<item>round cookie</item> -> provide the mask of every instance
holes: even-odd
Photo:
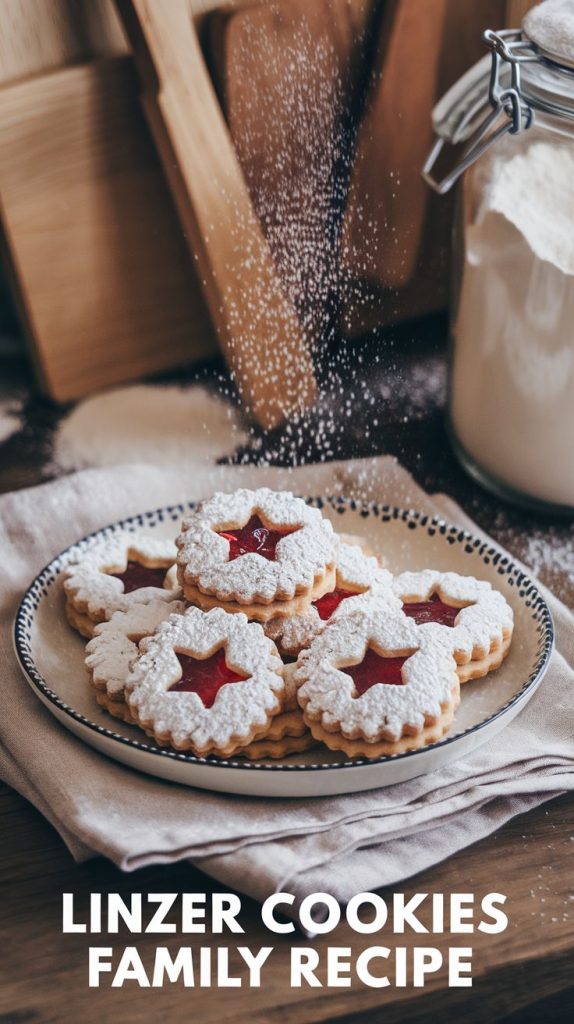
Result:
[[[256,740],[235,755],[247,758],[251,760],[270,759],[280,759],[295,753],[303,752],[315,746],[318,742],[306,727],[304,732],[298,736],[287,736],[280,740],[272,740],[265,738]]]
[[[139,653],[139,642],[145,637],[153,634],[158,625],[174,613],[183,613],[185,606],[183,602],[155,600],[147,604],[133,604],[124,611],[115,612],[109,620],[96,626],[92,637],[86,647],[85,664],[91,684],[95,691],[97,702],[113,715],[126,721],[134,721],[125,700],[125,683],[132,663]]]
[[[189,603],[206,611],[218,606],[231,614],[240,612],[246,615],[248,619],[264,623],[272,619],[281,618],[285,619],[297,614],[304,614],[314,601],[322,597],[324,593],[331,591],[335,584],[335,569],[333,568],[326,573],[325,577],[308,592],[302,595],[298,595],[290,601],[276,602],[266,605],[254,604],[244,605],[233,602],[222,601],[214,596],[204,594],[196,588],[188,585],[185,589],[186,599]]]
[[[423,631],[429,623],[440,624],[449,634],[449,641],[452,645],[461,683],[484,676],[501,664],[509,650],[513,631],[513,611],[503,595],[494,589],[489,582],[451,572],[442,572],[435,570],[425,570],[418,572],[406,572],[395,577],[392,588],[403,604],[403,612]]]
[[[365,756],[372,758],[399,753],[435,742],[449,728],[460,699],[460,685],[453,656],[444,629],[432,626],[422,631],[405,615],[389,613],[374,594],[363,600],[360,609],[334,618],[299,657],[295,674],[298,700],[303,710],[303,716],[315,738],[335,750],[341,750],[350,756]]]
[[[283,672],[285,683],[284,710],[273,719],[266,734],[239,751],[235,755],[253,760],[264,759],[279,759],[295,753],[303,752],[317,744],[304,721],[297,699],[297,689],[295,679],[295,664],[284,665]]]
[[[69,623],[84,636],[91,637],[96,624],[107,620],[117,611],[124,611],[133,605],[156,600],[170,601],[182,597],[177,581],[175,565],[176,549],[172,541],[139,533],[126,531],[98,540],[84,551],[81,556],[64,570],[64,589],[66,597],[66,612]]]
[[[292,601],[296,596],[308,595],[324,581],[326,590],[335,564],[337,541],[331,524],[320,512],[289,492],[276,492],[266,488],[255,490],[240,489],[232,493],[218,493],[198,506],[194,513],[183,521],[181,534],[178,538],[178,577],[188,599],[192,601],[197,591],[223,602],[231,602],[235,605],[256,606]]]
[[[167,743],[178,750],[189,750],[199,756],[217,755],[228,757],[267,733],[272,719],[284,710],[286,684],[283,675],[283,666],[274,644],[265,635],[259,623],[248,623],[246,616],[214,609],[206,613],[192,606],[182,615],[172,615],[158,626],[154,635],[141,640],[140,653],[133,663],[126,681],[126,699],[132,715],[139,725],[159,743]]]
[[[132,664],[138,653],[141,640],[153,634],[158,625],[173,614],[183,614],[186,605],[179,601],[168,602],[156,601],[145,605],[133,605],[124,612],[116,612],[109,621],[96,626],[93,636],[86,648],[85,665],[98,703],[112,715],[130,724],[137,725],[125,700],[125,684]],[[315,742],[305,724],[296,697],[296,689],[293,679],[294,666],[284,666],[285,684],[283,710],[270,720],[269,726],[264,736],[236,753],[252,759],[264,757],[278,758],[306,749]]]
[[[312,642],[339,607],[343,607],[350,612],[356,604],[357,595],[371,593],[373,588],[386,593],[390,607],[400,611],[401,604],[392,591],[392,575],[386,570],[382,569],[376,557],[365,554],[359,545],[342,541],[338,550],[335,584],[332,591],[313,601],[306,612],[286,618],[274,618],[264,624],[265,633],[277,644],[280,653],[290,656],[296,656]]]

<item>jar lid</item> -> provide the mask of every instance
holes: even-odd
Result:
[[[559,65],[574,69],[574,0],[545,0],[532,8],[525,16],[522,23],[522,31],[534,45],[541,56]]]

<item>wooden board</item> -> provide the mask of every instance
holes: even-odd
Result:
[[[118,5],[142,75],[144,105],[200,275],[220,343],[247,410],[264,428],[270,428],[314,399],[315,385],[309,346],[292,303],[284,292],[255,211],[204,60],[188,0],[119,0]]]
[[[333,306],[341,312],[342,333],[356,335],[379,325],[444,307],[447,302],[453,199],[432,197],[419,173],[432,139],[431,110],[439,95],[483,53],[481,34],[486,26],[503,24],[504,0],[484,0],[479,6],[471,0],[372,0],[366,3],[325,0],[310,5],[302,0],[280,0],[210,15],[208,36],[216,83],[246,180],[280,272],[305,320],[321,334]],[[344,115],[356,118],[365,98],[342,231],[333,230],[342,189],[348,184],[342,166],[353,152],[352,130],[343,138],[326,82],[344,91]],[[335,166],[331,157],[343,139],[345,156]],[[305,210],[305,195],[313,193],[312,209]],[[371,81],[370,91],[364,98],[362,86]],[[315,59],[308,60],[310,39]],[[330,200],[325,198],[324,189],[333,191]],[[291,59],[298,48],[301,60]]]
[[[112,0],[19,0],[0,0],[0,82],[5,83],[94,58],[119,55],[127,51],[126,42]]]
[[[249,191],[283,283],[310,334],[319,342],[329,331],[333,311],[331,294],[338,284],[337,239],[342,201],[350,171],[343,137],[355,110],[362,81],[365,48],[373,15],[373,0],[275,0],[237,8],[230,5],[209,15],[204,30],[211,69]]]
[[[378,84],[363,124],[354,166],[343,237],[343,253],[350,271],[360,262],[365,262],[369,275],[388,287],[400,287],[411,278],[416,260],[427,198],[427,187],[421,177],[420,169],[432,138],[431,113],[436,93],[440,48],[447,12],[447,0],[394,0],[384,21],[375,74]]]
[[[371,297],[349,303],[344,316],[346,333],[358,334],[380,324],[442,308],[447,304],[453,197],[433,197],[419,174],[432,140],[431,113],[434,103],[470,65],[486,52],[481,38],[484,28],[504,25],[504,0],[424,0],[394,0],[381,24],[381,38],[372,89],[359,129],[356,156],[343,232],[343,255],[349,276],[364,281],[363,295]]]
[[[522,20],[527,12],[535,5],[536,0],[506,0],[506,26],[510,28],[516,28],[520,27]]]
[[[64,402],[100,388],[184,363],[214,352],[215,346],[209,320],[157,156],[139,107],[137,78],[129,58],[121,57],[61,71],[0,89],[0,207],[8,256],[23,320],[44,390],[54,399]]]

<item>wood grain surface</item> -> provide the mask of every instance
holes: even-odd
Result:
[[[0,206],[8,258],[30,346],[45,392],[60,402],[109,386],[212,354],[216,345],[204,302],[167,186],[139,106],[137,77],[129,58],[120,57],[68,68],[1,88],[0,93]]]
[[[112,0],[0,0],[0,83],[5,83],[96,58],[116,56],[127,51],[125,38]]]
[[[506,23],[507,27],[514,28],[519,28],[523,18],[527,11],[535,5],[536,0],[506,0]]]
[[[218,91],[245,178],[283,282],[312,334],[322,338],[332,325],[324,311],[332,308],[345,335],[358,335],[379,325],[441,308],[447,299],[453,197],[434,197],[419,173],[432,141],[431,110],[437,99],[484,51],[481,36],[484,28],[504,25],[505,0],[341,0],[322,0],[311,5],[303,0],[261,0],[257,3],[225,6],[206,17],[203,30]]]
[[[427,187],[419,171],[432,140],[431,114],[437,91],[442,42],[449,10],[447,0],[399,0],[388,5],[382,25],[375,73],[377,87],[361,127],[346,215],[343,252],[348,256],[351,272],[361,260],[367,264],[369,277],[375,278],[385,287],[400,287],[409,281],[414,273],[420,242],[428,193]],[[365,238],[365,220],[374,234]]]
[[[363,281],[363,290],[358,289],[347,305],[344,316],[345,331],[355,336],[379,324],[443,308],[447,301],[453,196],[435,197],[423,181],[420,172],[432,141],[431,111],[436,101],[485,51],[481,38],[484,28],[503,26],[505,13],[503,0],[412,0],[394,0],[384,5],[371,89],[358,130],[357,148],[343,228],[342,257],[348,274]]]
[[[309,346],[294,308],[281,286],[205,64],[193,18],[193,6],[186,0],[117,0],[142,77],[144,105],[200,277],[223,353],[243,398],[246,412],[264,427],[272,427],[293,412],[310,403],[315,395],[315,380]]]
[[[116,938],[61,934],[62,892],[73,892],[79,920],[86,920],[90,892],[197,892],[226,891],[186,863],[123,874],[101,859],[75,866],[61,841],[41,816],[13,792],[0,785],[2,919],[0,923],[3,981],[0,997],[1,1020],[7,1024],[77,1024],[110,1024],[180,1020],[190,1015],[197,1024],[314,1024],[339,1021],[346,1024],[426,1022],[438,1013],[444,1021],[567,1021],[574,1007],[571,967],[573,936],[571,901],[571,854],[574,801],[564,798],[507,825],[500,832],[397,888],[409,896],[421,892],[473,892],[478,899],[494,889],[508,895],[509,928],[498,936],[404,935],[358,935],[342,922],[332,934],[308,942],[301,936],[271,936],[261,923],[258,905],[245,897],[240,921],[245,930],[244,936],[193,935],[193,945],[236,946],[237,940],[253,949],[274,945],[273,964],[260,989],[185,989],[179,984],[144,990],[128,982],[123,989],[88,989],[87,954],[88,945],[136,945],[147,970],[152,969],[155,946],[166,945],[174,954],[179,946],[189,944],[189,936],[129,935],[125,929]],[[473,988],[449,989],[446,969],[433,976],[425,989],[369,989],[354,980],[350,989],[289,987],[290,944],[315,947],[324,963],[328,945],[350,947],[353,957],[375,943],[394,947],[427,944],[445,951],[449,945],[473,946]],[[242,974],[240,956],[232,950],[229,961],[233,973]]]
[[[332,292],[340,283],[337,265],[337,234],[350,171],[348,161],[353,148],[345,137],[345,128],[357,112],[372,26],[377,6],[375,0],[270,0],[241,6],[230,4],[210,13],[204,23],[203,35],[212,73],[246,182],[283,284],[296,307],[305,327],[318,344],[330,328]]]

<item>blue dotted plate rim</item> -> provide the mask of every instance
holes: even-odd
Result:
[[[523,685],[508,702],[483,721],[420,749],[373,759],[355,758],[333,763],[295,764],[243,762],[195,755],[159,747],[127,737],[94,722],[71,707],[54,692],[35,665],[31,645],[31,633],[37,608],[59,578],[65,565],[94,541],[119,531],[155,527],[169,519],[175,522],[198,505],[195,501],[160,508],[123,519],[87,535],[58,554],[38,573],[21,600],[14,623],[14,647],[21,667],[34,689],[38,690],[48,702],[86,729],[143,753],[191,764],[244,771],[285,772],[331,771],[346,768],[368,768],[374,765],[423,755],[433,749],[445,747],[486,727],[525,699],[535,688],[547,669],[554,645],[554,627],[551,613],[537,586],[508,555],[465,530],[449,523],[439,516],[371,501],[328,496],[324,497],[304,497],[308,503],[320,509],[328,506],[341,516],[348,511],[359,513],[363,519],[373,515],[382,522],[403,521],[407,530],[424,529],[429,536],[442,535],[448,544],[463,544],[466,553],[478,555],[485,564],[495,566],[498,573],[507,577],[507,584],[516,587],[518,595],[529,609],[537,632],[538,649],[535,666]]]

